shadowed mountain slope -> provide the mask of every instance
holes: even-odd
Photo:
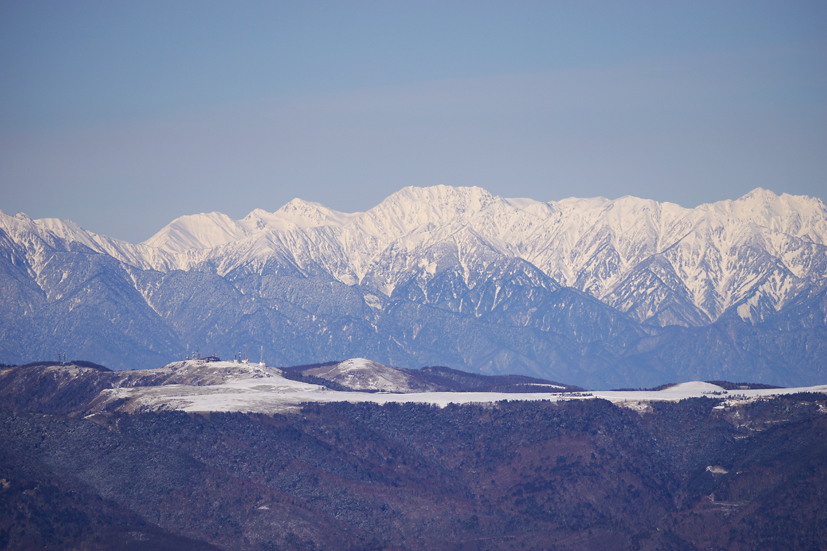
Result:
[[[822,293],[827,277],[827,209],[819,199],[776,194],[758,189],[739,199],[691,208],[629,197],[617,199],[569,199],[551,203],[496,197],[480,188],[405,188],[365,213],[342,214],[298,199],[271,214],[259,209],[237,222],[217,213],[181,217],[143,244],[134,245],[93,234],[68,221],[0,215],[0,362],[16,363],[66,352],[120,369],[156,367],[182,358],[188,344],[229,357],[263,348],[270,365],[296,365],[350,357],[366,357],[383,364],[411,368],[427,365],[446,365],[487,374],[515,373],[591,387],[651,386],[678,379],[734,379],[786,385],[822,383],[827,369]]]

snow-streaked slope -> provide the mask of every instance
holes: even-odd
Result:
[[[804,289],[827,276],[827,209],[820,199],[775,194],[759,188],[739,199],[703,205],[693,209],[631,197],[576,199],[545,203],[527,199],[505,199],[474,187],[435,186],[428,188],[406,187],[364,213],[342,214],[314,203],[295,200],[272,214],[257,210],[237,223],[237,233],[216,229],[192,228],[189,255],[169,243],[159,247],[164,253],[177,253],[176,265],[187,269],[209,261],[223,274],[242,266],[262,266],[274,258],[303,270],[322,270],[347,285],[365,284],[388,296],[401,285],[414,279],[425,284],[443,270],[458,270],[469,289],[478,283],[472,274],[485,272],[487,266],[501,258],[516,258],[531,263],[559,284],[587,292],[639,320],[659,324],[700,325],[716,319],[729,309],[743,318],[758,321]],[[200,218],[197,225],[216,226],[212,218]],[[158,234],[170,235],[173,229],[167,228]]]
[[[189,249],[213,249],[221,245],[239,240],[246,236],[248,232],[242,224],[233,220],[225,214],[214,212],[179,217],[142,244],[146,246],[172,253],[179,253]]]
[[[410,373],[397,369],[363,358],[354,358],[332,365],[306,370],[304,374],[322,378],[355,390],[366,390],[405,393],[412,392],[413,388],[420,385],[412,385]]]
[[[444,290],[446,277],[469,291],[490,279],[491,267],[502,265],[503,259],[526,262],[557,284],[584,291],[640,321],[658,325],[703,325],[728,313],[757,323],[780,308],[800,292],[827,281],[827,208],[821,200],[757,189],[738,199],[703,205],[693,209],[633,197],[572,199],[546,203],[527,199],[505,199],[476,187],[403,188],[366,212],[346,214],[298,198],[272,213],[257,209],[238,222],[218,212],[180,217],[139,246],[88,233],[72,222],[0,216],[0,226],[14,243],[21,259],[37,273],[43,250],[79,244],[135,267],[160,271],[206,269],[223,276],[240,269],[256,271],[283,269],[308,275],[326,274],[347,285],[361,285],[374,296],[392,294],[415,283],[427,305],[437,281]]]
[[[224,214],[216,212],[183,216],[176,219],[142,244],[148,247],[175,254],[192,249],[214,249],[226,244],[241,241],[250,235],[267,230],[282,232],[301,230],[323,226],[342,226],[359,214],[341,213],[327,208],[320,204],[294,199],[273,213],[269,213],[261,209],[256,209],[243,219],[236,221]]]
[[[25,265],[31,274],[39,274],[53,252],[75,252],[107,255],[124,264],[143,269],[155,268],[168,269],[175,260],[173,256],[152,247],[134,244],[93,233],[82,228],[73,221],[50,218],[33,220],[23,213],[11,216],[0,211],[0,232],[5,236],[6,246],[16,251],[20,263]]]
[[[749,222],[777,233],[792,236],[823,245],[827,244],[827,221],[824,216],[825,208],[823,203],[819,200],[804,196],[795,196],[787,194],[777,195],[771,191],[760,188],[756,189],[736,200],[727,200],[699,206],[697,210]]]

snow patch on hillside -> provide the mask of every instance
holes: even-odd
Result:
[[[353,358],[337,364],[308,370],[303,373],[335,382],[355,390],[379,390],[391,392],[411,392],[410,377],[406,372],[374,362],[364,358]]]
[[[493,403],[504,401],[564,401],[601,398],[642,412],[648,411],[645,404],[657,401],[677,401],[689,398],[711,397],[743,403],[791,393],[804,392],[827,393],[827,385],[802,388],[739,390],[728,393],[720,386],[699,381],[685,382],[660,391],[591,391],[579,393],[558,392],[552,387],[534,393],[472,392],[420,392],[406,393],[382,391],[373,393],[333,391],[321,386],[285,379],[277,368],[231,362],[210,363],[192,360],[187,362],[177,362],[156,370],[120,372],[132,384],[102,391],[99,402],[101,410],[118,399],[126,403],[118,408],[127,412],[178,410],[194,412],[223,411],[270,413],[296,411],[302,404],[310,402],[424,403],[444,407],[450,404]],[[364,358],[354,358],[333,366],[332,371],[347,374],[375,373],[378,367],[393,370]],[[141,386],[141,380],[152,385]]]

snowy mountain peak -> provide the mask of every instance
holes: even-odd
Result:
[[[281,232],[289,232],[325,226],[343,226],[362,213],[342,213],[326,207],[318,203],[303,200],[296,198],[287,203],[276,211],[271,213],[261,209],[255,209],[243,219],[238,222],[250,232],[262,230],[269,230]]]
[[[827,209],[821,199],[807,196],[796,196],[787,194],[777,195],[773,191],[757,188],[735,200],[726,200],[710,204],[700,205],[697,210],[754,224],[773,231],[805,239],[814,243],[827,244]]]
[[[100,236],[86,231],[76,223],[72,221],[53,218],[48,218],[33,220],[24,213],[18,213],[12,217],[0,212],[0,227],[11,235],[28,242],[38,240],[50,247],[64,248],[73,243],[79,243],[94,250],[98,250],[96,242],[100,240]]]
[[[245,228],[225,214],[216,212],[182,216],[176,219],[142,244],[146,246],[173,253],[178,253],[191,249],[211,249],[239,239],[246,235]]]
[[[56,237],[71,242],[81,242],[85,244],[91,244],[89,237],[89,233],[76,223],[70,220],[63,220],[55,218],[43,218],[35,221],[36,226],[43,232],[47,232]]]
[[[442,185],[427,187],[406,187],[390,196],[373,210],[397,209],[402,208],[406,209],[409,214],[408,219],[420,222],[444,222],[451,218],[467,219],[483,210],[493,203],[504,200],[479,187],[454,187]]]
[[[305,201],[297,198],[292,200],[275,212],[274,215],[284,220],[290,221],[297,227],[302,229],[321,226],[331,225],[342,226],[361,213],[344,213],[330,209],[319,203]]]
[[[408,186],[393,194],[384,201],[389,202],[414,203],[428,203],[442,206],[449,209],[454,208],[468,209],[472,211],[478,211],[494,201],[495,197],[485,189],[475,186],[464,186],[456,187],[444,185],[426,187]]]
[[[758,201],[766,203],[776,200],[779,196],[770,190],[758,187],[745,194],[740,198],[735,201]]]
[[[413,232],[430,230],[435,227],[466,222],[499,199],[480,187],[453,187],[440,185],[429,187],[407,187],[391,195],[375,207],[367,211],[360,221],[362,229],[368,233],[384,241],[392,240]]]
[[[786,194],[778,195],[771,191],[761,188],[757,188],[737,199],[733,200],[725,200],[710,204],[705,204],[698,207],[698,210],[713,211],[741,218],[749,218],[755,222],[765,221],[773,217],[786,216],[795,211],[808,215],[824,209],[824,205],[820,199],[807,196],[797,196]]]

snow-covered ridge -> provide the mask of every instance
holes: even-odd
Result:
[[[152,237],[143,243],[143,245],[173,253],[179,253],[189,249],[212,249],[224,244],[240,240],[249,233],[243,224],[233,220],[225,214],[214,212],[211,213],[183,216],[176,219]]]
[[[404,187],[367,212],[346,214],[297,198],[272,213],[257,209],[239,221],[217,212],[179,217],[143,244],[134,245],[87,232],[72,222],[49,219],[32,221],[23,215],[13,217],[0,213],[0,226],[35,273],[38,269],[38,254],[45,248],[65,249],[76,243],[137,268],[158,270],[189,269],[207,265],[221,276],[240,268],[257,269],[274,261],[308,273],[322,271],[348,285],[363,285],[389,297],[404,282],[417,281],[425,293],[428,282],[448,269],[460,273],[469,289],[491,274],[490,267],[506,258],[528,262],[559,284],[583,290],[639,320],[657,324],[699,325],[715,320],[727,311],[754,322],[775,311],[803,290],[827,281],[827,208],[819,198],[776,194],[759,188],[738,199],[702,205],[693,209],[628,196],[613,200],[572,198],[554,202],[502,198],[476,187]]]
[[[281,371],[271,367],[223,362],[211,363],[194,360],[174,363],[159,369],[116,373],[124,380],[114,388],[102,391],[94,403],[97,410],[104,410],[115,401],[121,403],[118,409],[125,412],[179,410],[195,412],[232,411],[271,413],[294,411],[304,402],[320,402],[426,403],[443,407],[449,404],[494,403],[505,400],[536,401],[564,401],[601,398],[642,412],[648,410],[652,401],[676,401],[689,398],[712,397],[724,400],[721,406],[739,404],[799,392],[827,393],[827,385],[802,388],[756,389],[730,391],[710,383],[696,381],[683,383],[658,391],[617,391],[559,392],[554,388],[538,388],[536,393],[475,392],[411,392],[392,383],[387,389],[367,385],[363,389],[383,391],[378,393],[335,391],[318,386],[284,378]],[[339,375],[356,375],[356,382],[367,382],[358,378],[359,372],[369,372],[373,375],[380,374],[379,381],[391,376],[396,370],[362,358],[355,358],[333,366]],[[51,369],[67,370],[70,366]]]
[[[360,388],[378,392],[339,391],[286,378],[282,370],[269,366],[239,362],[192,360],[180,361],[155,369],[109,372],[69,364],[41,367],[39,377],[59,386],[71,385],[77,379],[87,379],[103,389],[83,407],[91,416],[98,412],[115,410],[126,413],[176,410],[194,412],[238,411],[270,414],[297,411],[306,403],[352,402],[393,403],[422,403],[444,407],[450,404],[491,404],[502,401],[563,401],[601,399],[644,413],[650,410],[653,402],[705,397],[720,400],[717,409],[800,392],[827,394],[827,384],[812,387],[726,390],[722,386],[700,381],[691,381],[671,386],[659,391],[642,390],[562,392],[563,388],[555,385],[537,385],[536,392],[527,393],[491,392],[453,392],[404,389],[403,371],[361,358],[354,358],[330,367],[325,374],[329,378],[352,375],[357,383],[369,382],[359,374],[366,374],[384,381],[397,380],[385,388],[378,388],[368,384]],[[8,368],[0,371],[0,377],[15,376],[14,370],[35,368]],[[28,384],[39,386],[36,372],[30,370]]]

